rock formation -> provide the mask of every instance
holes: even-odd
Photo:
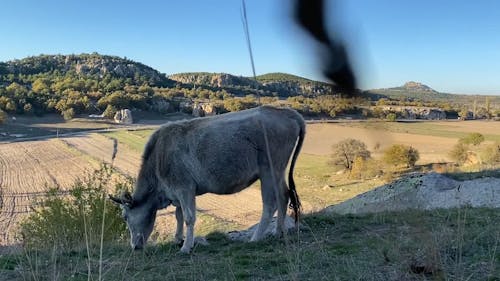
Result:
[[[133,123],[132,112],[128,109],[124,109],[117,111],[114,116],[114,120],[116,123],[123,124],[131,124]]]
[[[395,181],[372,190],[341,203],[327,208],[326,211],[342,214],[355,214],[372,213],[388,211],[397,211],[411,209],[428,210],[442,208],[469,207],[479,207],[500,208],[500,179],[496,178],[485,178],[463,181],[456,181],[440,174],[434,173],[427,174],[414,174]]]

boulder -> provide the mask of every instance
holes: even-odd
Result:
[[[117,111],[114,116],[114,120],[116,123],[123,124],[131,124],[133,123],[132,112],[128,109],[124,109]]]
[[[440,174],[434,173],[428,174],[416,174],[410,175],[357,196],[339,204],[328,207],[325,211],[341,214],[356,214],[373,213],[389,211],[398,211],[410,209],[429,210],[441,208],[472,207],[479,207],[500,208],[500,178],[483,178],[465,181],[456,181]]]

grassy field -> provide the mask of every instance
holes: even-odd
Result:
[[[363,128],[371,130],[382,130],[394,133],[399,133],[450,138],[456,139],[464,137],[469,133],[476,132],[483,134],[487,141],[500,141],[500,122],[496,121],[490,121],[472,120],[470,121],[450,121],[414,122],[374,122],[352,123],[343,123],[344,126]]]
[[[232,242],[217,231],[207,234],[208,246],[196,245],[191,255],[178,254],[179,246],[164,242],[149,246],[143,251],[131,251],[125,242],[104,246],[103,258],[99,259],[97,246],[90,246],[88,250],[83,246],[70,249],[27,250],[22,254],[0,256],[0,280],[500,280],[500,224],[500,214],[497,210],[479,209],[456,209],[427,212],[413,211],[398,213],[386,213],[364,216],[340,216],[319,213],[305,217],[303,223],[309,226],[310,230],[291,235],[286,239],[270,238],[261,242],[254,243]],[[102,269],[99,276],[99,263]]]

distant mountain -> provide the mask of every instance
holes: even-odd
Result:
[[[418,92],[435,93],[439,93],[427,85],[418,82],[410,81],[408,82],[406,82],[403,86],[394,88],[391,89],[398,90],[405,90],[409,92]]]
[[[196,73],[179,73],[168,76],[168,78],[183,84],[196,85],[207,85],[212,87],[232,89],[239,88],[256,89],[262,91],[265,95],[282,96],[296,96],[300,95],[307,96],[318,96],[332,93],[332,87],[325,83],[311,80],[301,77],[284,73],[270,73],[258,76],[256,81],[252,78],[232,75],[225,73],[216,73],[198,72]]]

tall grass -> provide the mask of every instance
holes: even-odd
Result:
[[[122,243],[105,242],[102,259],[102,280],[109,280],[497,280],[500,275],[500,254],[498,247],[500,240],[500,213],[494,209],[464,209],[393,212],[359,216],[347,215],[343,216],[321,213],[305,216],[302,221],[309,226],[310,230],[301,232],[299,237],[290,234],[288,242],[274,238],[252,243],[230,241],[222,233],[214,232],[207,235],[209,246],[197,245],[191,255],[178,255],[179,247],[172,243],[161,243],[148,247],[143,251],[131,251],[129,246]],[[0,256],[0,280],[98,280],[98,250],[91,253],[89,270],[86,248],[71,247],[57,251],[48,246],[46,250],[35,250],[26,248],[24,255]]]

